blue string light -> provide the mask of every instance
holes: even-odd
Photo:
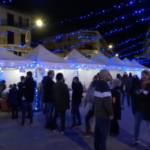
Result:
[[[111,21],[103,21],[99,23],[95,26],[87,29],[86,28],[82,28],[80,29],[76,32],[70,32],[72,33],[58,35],[54,37],[49,38],[51,39],[45,40],[38,40],[38,42],[31,42],[31,44],[36,45],[40,42],[44,42],[45,43],[50,41],[54,42],[53,41],[61,38],[62,37],[66,37],[73,36],[73,35],[81,33],[81,30],[88,30],[86,31],[91,30],[93,30],[98,28],[102,25],[106,24],[110,24],[114,23],[119,20],[123,20],[127,18],[126,17],[130,16],[134,16],[142,13],[146,11],[150,10],[150,6],[149,8],[142,9],[144,8],[134,11],[134,13],[131,13],[127,14],[117,17],[115,17],[115,19]],[[30,30],[34,30],[32,29],[36,28],[36,26],[33,26],[33,27],[29,29],[27,26],[25,29],[11,30],[11,32],[16,32],[27,31],[28,29]],[[0,34],[4,35],[9,33],[7,31],[5,32],[0,33]],[[42,26],[45,27],[50,23],[48,21],[47,23]],[[22,46],[20,43],[19,46]]]
[[[133,1],[129,1],[128,3],[120,3],[119,5],[115,5],[112,7],[108,9],[104,9],[98,12],[91,12],[85,15],[76,17],[71,19],[69,19],[67,18],[61,21],[55,22],[55,24],[62,24],[66,22],[72,22],[70,21],[80,20],[88,18],[99,15],[107,13],[115,9],[119,10],[123,7],[125,6],[126,7],[134,6],[132,5],[136,3],[141,3],[147,1],[145,0],[137,0],[139,1],[131,0]]]
[[[26,27],[23,29],[14,30],[10,30],[10,32],[16,32],[16,33],[24,31],[31,30],[35,29],[37,26],[35,24],[34,26],[30,27],[32,28]],[[5,32],[1,32],[0,35],[7,35],[8,33],[8,31],[3,31]],[[42,24],[44,25],[40,27],[45,27],[50,23],[46,22],[48,23]]]
[[[35,94],[35,104],[34,109],[37,110],[38,110],[38,100],[39,102],[38,97],[38,90],[37,86],[38,78],[38,72],[37,65],[34,70],[34,79],[36,83]]]
[[[68,47],[69,49],[73,48],[77,46],[84,45],[82,44],[87,43],[91,41],[92,40],[99,40],[99,39],[112,34],[116,32],[119,32],[125,29],[127,29],[133,27],[134,24],[130,24],[130,25],[117,29],[117,28],[108,32],[106,32],[103,36],[93,37],[88,40],[86,40],[80,43],[75,43],[77,44],[71,45],[72,46]],[[150,20],[150,16],[146,18],[142,18],[140,19],[135,21],[135,24],[141,22],[142,22]],[[60,52],[66,49],[64,48],[62,49],[58,49],[51,51],[54,52]],[[49,39],[44,41],[43,40],[44,43],[48,42],[52,40],[52,38]],[[55,37],[59,39],[64,35],[62,35],[58,37]],[[37,45],[38,43],[31,42],[32,44]],[[73,36],[75,32],[72,32],[74,33],[71,33]],[[70,36],[68,35],[70,34],[66,35],[66,36]],[[77,32],[80,33],[80,31]],[[42,43],[42,39],[41,41]]]
[[[65,37],[63,38],[71,36],[81,33],[82,30],[91,31],[89,30],[99,29],[97,28],[102,27],[100,26],[106,24],[110,24],[114,23],[119,20],[125,20],[127,16],[133,16],[143,13],[145,11],[146,11],[150,10],[150,7],[148,8],[143,9],[143,8],[138,10],[133,13],[120,16],[119,17],[115,17],[115,19],[111,21],[103,21],[97,24],[96,26],[88,28],[82,28],[80,29],[76,32],[70,32],[72,33],[58,35],[54,37],[52,37],[46,40],[41,40],[43,39],[36,41],[38,42],[31,42],[31,44],[36,45],[40,42],[46,43],[47,42],[51,42],[49,41],[54,42],[55,40],[62,39],[60,38]],[[147,19],[149,20],[149,18],[143,18],[139,19],[141,20],[136,20],[136,23],[140,22],[147,21]],[[92,38],[97,38],[95,37],[89,37]],[[80,36],[79,38],[81,38]]]
[[[2,0],[0,1],[4,4],[8,2],[9,3],[13,2],[11,1],[13,0]]]
[[[140,44],[144,44],[146,42],[150,40],[150,39],[146,39],[145,41],[139,42],[138,43],[123,49],[119,51],[112,54],[109,54],[107,55],[108,57],[113,56],[116,54],[118,54],[131,49],[136,46]],[[141,34],[137,37],[136,38],[132,38],[128,39],[123,42],[117,44],[113,47],[120,46],[124,45],[122,44],[127,44],[131,39],[133,41],[138,39],[142,37],[141,36],[145,35],[149,35],[150,33],[150,32],[146,32],[148,33]],[[136,54],[147,49],[146,47],[146,49],[142,48],[142,49],[132,52],[129,53],[124,55],[121,55],[118,57],[122,58],[120,57],[124,57],[134,54]],[[32,56],[31,59],[31,60],[39,57],[45,55],[49,54],[49,52],[41,55]],[[110,48],[105,48],[100,51],[103,52],[107,50],[108,49]],[[96,60],[99,59],[103,59],[103,57],[98,57],[100,58],[95,58]],[[84,56],[86,56],[93,55],[93,53],[89,54]],[[6,50],[6,48],[2,49],[5,50]],[[78,59],[80,59],[79,57]]]
[[[117,71],[141,71],[144,69],[142,68],[131,67],[125,66],[109,66],[105,65],[93,64],[91,68],[90,64],[88,65],[83,64],[79,63],[70,63],[70,67],[63,67],[59,66],[58,68],[58,66],[54,67],[56,66],[51,67],[48,65],[43,65],[39,63],[38,62],[24,65],[14,65],[13,61],[12,64],[13,65],[6,65],[5,67],[3,60],[0,60],[0,68],[4,69],[15,68],[13,69],[18,69],[22,67],[25,69],[26,68],[36,69],[34,71],[34,78],[36,82],[37,80],[37,70],[41,68],[45,68],[45,70],[56,70],[54,69],[61,70],[70,70],[74,69],[80,71],[81,69],[90,70],[96,70],[105,69]]]
[[[3,79],[3,71],[1,67],[0,70],[0,83]]]

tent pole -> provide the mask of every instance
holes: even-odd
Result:
[[[3,71],[1,67],[0,70],[0,82],[3,78]]]
[[[79,70],[77,68],[76,72],[76,76],[79,77]]]

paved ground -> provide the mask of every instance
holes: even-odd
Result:
[[[84,128],[76,129],[77,130],[72,130],[69,128],[71,124],[71,118],[70,111],[68,111],[67,114],[67,121],[66,125],[67,127],[67,131],[66,135],[61,135],[59,132],[53,133],[44,129],[44,116],[40,113],[35,113],[34,126],[29,128],[28,121],[26,123],[26,127],[24,128],[20,128],[19,125],[19,121],[11,120],[7,113],[0,113],[0,125],[1,129],[0,134],[0,150],[68,150],[66,149],[73,150],[93,150],[93,138],[87,138],[83,139],[81,136],[84,130]],[[122,119],[120,122],[120,136],[116,138],[113,138],[109,137],[108,144],[108,150],[145,150],[149,140],[150,140],[148,133],[147,127],[145,122],[143,121],[141,128],[141,133],[140,135],[141,139],[141,143],[139,146],[133,147],[131,146],[133,133],[133,125],[134,119],[130,109],[126,107],[123,111],[122,115]],[[82,107],[81,108],[83,119],[86,113],[88,111]],[[59,125],[59,120],[58,123]]]

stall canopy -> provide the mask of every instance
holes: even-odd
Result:
[[[69,65],[69,63],[67,61],[60,57],[54,54],[41,45],[38,45],[37,47],[32,50],[26,55],[24,57],[29,59],[32,60],[36,61],[38,63],[43,65],[47,65],[51,67],[53,66],[54,67],[65,67],[63,66],[68,67]]]
[[[125,63],[129,66],[131,67],[135,67],[135,66],[133,66],[131,62],[126,58],[124,58],[123,61]],[[136,68],[137,67],[139,66],[136,66]]]
[[[28,63],[30,64],[33,62],[31,61],[30,61],[27,59],[16,55],[11,52],[10,52],[6,50],[0,50],[0,64],[3,64],[3,66],[18,66],[27,65]],[[2,48],[0,47],[0,49],[4,49]]]
[[[124,66],[129,67],[128,64],[127,64],[121,60],[117,57],[116,56],[112,58],[112,61],[116,63],[116,64],[120,66]]]
[[[72,63],[87,64],[96,64],[94,61],[87,58],[80,53],[75,49],[73,49],[65,58],[65,60],[68,60],[68,62]]]
[[[131,62],[133,66],[142,68],[146,68],[146,67],[138,63],[136,60],[132,60]]]
[[[91,60],[96,61],[98,63],[103,64],[101,65],[106,65],[115,66],[116,64],[117,63],[113,62],[114,61],[110,59],[103,55],[103,54],[100,53],[91,58]]]

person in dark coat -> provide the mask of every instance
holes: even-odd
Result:
[[[122,76],[119,74],[117,74],[116,77],[117,78],[121,81],[122,81]]]
[[[149,132],[148,130],[149,134],[150,132],[150,72],[147,70],[143,70],[141,76],[142,77],[141,82],[141,89],[137,91],[137,94],[140,94],[141,103],[141,107],[143,119],[144,120],[147,122]],[[148,146],[148,149],[150,149],[150,146]]]
[[[81,117],[79,109],[82,99],[83,90],[83,86],[79,80],[79,79],[78,77],[74,77],[73,79],[72,86],[72,91],[73,89],[72,96],[72,109],[71,111],[73,120],[72,127],[73,129],[79,126],[81,126]],[[76,122],[76,117],[78,120],[78,122]]]
[[[113,120],[111,122],[110,131],[110,135],[115,135],[115,136],[119,135],[119,125],[118,120],[122,119],[121,118],[121,92],[120,88],[121,82],[118,78],[114,79],[113,78],[112,85],[113,85],[113,89],[111,90],[112,96],[112,101],[114,116]]]
[[[140,105],[139,107],[140,103],[140,100],[139,95],[135,92],[140,89],[140,81],[138,77],[134,75],[132,79],[131,92],[131,106],[133,115],[135,115],[137,111],[141,111],[139,109]]]
[[[58,73],[56,76],[56,81],[57,81],[53,88],[54,102],[54,108],[55,110],[53,122],[54,126],[53,131],[57,130],[56,129],[56,122],[59,115],[61,118],[61,133],[64,134],[65,130],[65,119],[66,109],[67,111],[70,107],[70,97],[68,87],[64,82],[64,78],[62,73]]]
[[[8,97],[8,103],[9,105],[12,109],[12,119],[18,119],[18,113],[19,99],[19,92],[17,88],[16,84],[13,84],[13,85],[12,89],[10,89]]]
[[[131,81],[128,76],[126,72],[125,72],[122,79],[122,84],[123,92],[122,101],[122,105],[124,105],[124,104],[125,92],[127,97],[127,103],[129,108],[130,106],[130,93],[131,85]]]
[[[133,143],[134,145],[139,143],[139,139],[138,141],[139,135],[140,127],[142,120],[141,104],[141,100],[139,95],[137,91],[140,91],[141,87],[140,89],[140,82],[139,78],[135,75],[134,75],[132,80],[131,93],[131,104],[132,112],[134,116],[134,141]]]
[[[22,105],[21,101],[22,103],[22,94],[25,80],[25,77],[23,76],[20,77],[20,82],[17,84],[19,92],[19,103],[20,109]],[[27,113],[27,119],[29,115],[28,114],[28,110]]]
[[[45,128],[49,129],[50,128],[52,127],[52,122],[53,114],[54,106],[53,91],[53,87],[55,83],[53,80],[53,79],[55,75],[53,70],[51,70],[47,73],[49,74],[43,78],[42,83],[42,99],[44,100],[42,100],[45,105],[45,111],[46,121]]]
[[[35,93],[36,83],[33,78],[32,76],[32,72],[28,71],[30,72],[27,72],[27,76],[24,82],[22,92],[21,98],[22,102],[22,117],[21,126],[22,128],[25,124],[25,119],[27,110],[29,111],[29,115],[30,125],[31,127],[33,123],[33,105],[34,97]]]

